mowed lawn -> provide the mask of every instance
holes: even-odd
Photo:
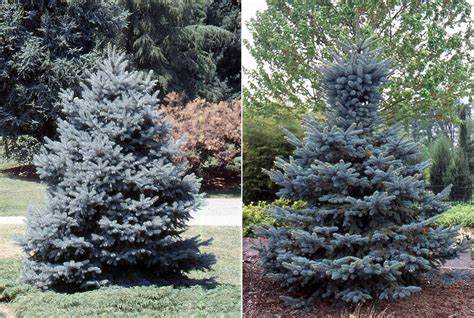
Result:
[[[2,173],[2,170],[20,165],[14,161],[8,160],[2,157],[2,153],[0,150],[0,216],[21,216],[25,215],[29,206],[42,206],[44,202],[46,187],[37,181],[30,179],[12,176]]]
[[[240,238],[241,232],[239,227],[190,227],[185,235],[190,236],[200,235],[204,239],[214,238],[210,245],[202,249],[217,256],[217,261],[212,271],[204,273],[194,272],[190,274],[190,278],[199,280],[214,277],[217,283],[217,287],[211,288],[199,285],[188,287],[175,287],[171,286],[157,287],[109,288],[71,294],[37,290],[21,284],[19,280],[19,274],[21,267],[21,253],[14,243],[14,237],[20,234],[23,230],[23,226],[0,225],[0,309],[0,318],[4,314],[13,313],[18,317],[174,317],[240,317],[241,289],[241,242]]]
[[[38,182],[4,175],[5,174],[0,174],[0,216],[21,216],[26,214],[28,207],[33,206],[39,206],[43,205],[45,194],[45,186],[44,186]]]

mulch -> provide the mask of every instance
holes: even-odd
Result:
[[[469,279],[449,285],[444,285],[438,282],[427,283],[423,290],[408,298],[395,302],[386,301],[375,304],[368,304],[352,308],[339,308],[330,303],[319,303],[310,311],[290,309],[279,297],[285,292],[276,284],[262,276],[258,253],[250,247],[259,242],[255,239],[244,238],[243,247],[243,317],[349,317],[350,313],[358,317],[399,317],[408,318],[431,317],[435,318],[452,317],[474,317],[474,275],[472,271]]]

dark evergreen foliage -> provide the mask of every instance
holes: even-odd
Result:
[[[270,211],[277,223],[284,226],[261,229],[257,235],[269,239],[260,251],[264,272],[289,292],[284,298],[291,305],[300,306],[316,301],[328,299],[340,303],[354,303],[380,299],[398,300],[419,291],[423,274],[433,271],[446,260],[455,257],[466,245],[466,241],[458,242],[458,227],[433,227],[433,222],[448,206],[442,202],[449,194],[449,188],[436,195],[425,190],[422,171],[429,166],[428,162],[417,163],[420,155],[416,144],[402,137],[399,125],[387,129],[382,126],[383,120],[378,111],[378,106],[381,99],[380,85],[386,81],[391,73],[387,61],[378,61],[380,50],[370,50],[371,42],[367,40],[354,45],[342,44],[342,54],[334,54],[334,62],[322,67],[322,82],[330,112],[327,116],[327,123],[323,124],[310,117],[305,120],[305,138],[300,140],[288,132],[287,139],[296,148],[290,160],[276,159],[276,169],[269,172],[271,179],[280,186],[279,196],[286,199],[305,201],[305,208],[297,209],[274,207]]]
[[[431,185],[435,187],[435,192],[439,192],[443,189],[437,188],[441,186],[450,184],[451,180],[448,174],[448,170],[451,164],[453,156],[452,153],[452,146],[449,139],[445,136],[440,136],[434,144],[432,145],[430,153],[431,158],[430,177],[430,181]]]
[[[125,26],[126,14],[114,1],[96,1],[90,0],[68,1],[63,0],[49,1],[22,0],[24,1],[5,1],[0,4],[0,85],[0,134],[8,156],[21,160],[29,160],[45,137],[56,138],[56,121],[61,112],[58,102],[58,92],[64,88],[70,88],[76,91],[85,69],[92,67],[98,56],[97,48],[110,39]]]
[[[459,148],[455,153],[449,167],[447,174],[449,182],[454,185],[451,191],[450,195],[450,199],[454,201],[462,201],[466,202],[470,201],[472,194],[472,182],[470,173],[469,168],[469,163],[462,148]]]
[[[231,40],[223,46],[217,46],[214,50],[214,57],[216,65],[217,76],[221,82],[225,82],[227,88],[224,94],[224,99],[240,99],[241,91],[241,5],[240,0],[210,0],[207,9],[205,24],[217,26],[229,31],[233,34]]]
[[[162,96],[173,91],[181,93],[188,100],[200,97],[212,101],[220,101],[231,97],[231,90],[226,82],[219,79],[214,51],[228,46],[233,42],[234,34],[222,27],[204,24],[207,1],[165,0],[139,1],[131,0],[121,0],[122,4],[130,11],[128,31],[124,34],[124,40],[127,52],[133,56],[133,61],[139,69],[154,69]]]
[[[48,140],[35,160],[40,177],[48,186],[46,207],[28,210],[26,234],[20,239],[21,245],[27,256],[23,268],[23,281],[39,288],[91,288],[113,283],[120,279],[140,276],[161,279],[195,270],[208,270],[214,261],[214,256],[198,252],[203,243],[197,237],[186,239],[181,237],[192,210],[199,206],[199,180],[192,174],[186,174],[186,165],[170,134],[170,126],[164,119],[165,114],[157,111],[159,104],[156,92],[152,93],[155,84],[150,75],[128,70],[124,55],[109,48],[108,57],[100,63],[96,72],[88,75],[79,96],[70,90],[61,94],[61,105],[66,115],[66,120],[60,120],[58,125],[59,141]]]

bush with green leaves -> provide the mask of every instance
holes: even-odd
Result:
[[[287,200],[282,199],[278,199],[270,203],[264,201],[260,201],[256,203],[251,203],[247,205],[243,205],[242,213],[243,215],[243,237],[255,237],[255,230],[259,228],[271,225],[275,225],[275,219],[271,217],[270,213],[267,211],[272,207],[297,208],[301,208],[304,206],[304,202],[300,201],[295,202],[291,202]]]
[[[464,204],[459,204],[453,206],[448,210],[442,214],[436,222],[437,225],[449,226],[456,225],[462,225],[468,227],[474,228],[474,205]]]
[[[292,148],[285,140],[283,130],[283,126],[297,135],[301,135],[302,130],[301,127],[299,117],[287,112],[282,114],[269,112],[266,116],[256,115],[248,115],[244,110],[243,131],[243,202],[247,204],[260,201],[271,201],[277,198],[276,194],[277,188],[275,184],[271,182],[269,178],[263,171],[263,169],[272,169],[276,155],[286,158],[290,155]]]

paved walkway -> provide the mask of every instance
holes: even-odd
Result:
[[[204,200],[203,206],[197,211],[191,213],[192,218],[189,222],[188,225],[209,226],[241,226],[242,222],[242,213],[241,198],[209,198]]]
[[[196,226],[241,226],[242,221],[241,206],[241,198],[209,198],[204,200],[203,206],[197,211],[191,213],[192,218],[188,223],[189,225]],[[24,216],[8,216],[6,217],[0,217],[0,224],[24,224]]]

